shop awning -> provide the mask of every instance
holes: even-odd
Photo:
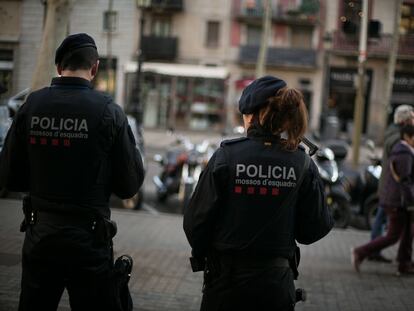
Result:
[[[229,73],[226,67],[216,67],[199,65],[179,64],[164,63],[144,62],[142,66],[142,71],[155,73],[163,75],[185,77],[195,77],[204,78],[219,79],[223,79],[227,78]],[[130,62],[125,65],[125,72],[136,72],[137,68],[137,62]]]

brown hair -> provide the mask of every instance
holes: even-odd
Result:
[[[269,104],[257,112],[254,113],[252,122],[254,128],[259,128],[263,132],[272,135],[279,135],[283,132],[286,132],[287,137],[281,141],[285,148],[289,150],[295,150],[299,144],[307,129],[308,123],[308,115],[302,94],[299,90],[292,88],[285,87],[277,91],[276,96],[268,98]]]

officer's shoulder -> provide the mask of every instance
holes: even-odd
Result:
[[[112,119],[114,119],[116,124],[121,124],[126,120],[126,116],[122,107],[113,101],[112,97],[108,96],[105,95],[106,105],[106,117],[108,117]]]
[[[46,96],[50,95],[49,94],[50,87],[44,87],[33,91],[29,91],[29,93],[26,98],[25,101],[26,102],[31,101],[38,100],[43,97]]]
[[[115,104],[114,100],[113,100],[112,96],[104,92],[93,89],[91,89],[92,94],[100,101],[106,102],[105,103],[110,105],[111,104]]]
[[[241,143],[248,140],[248,138],[246,137],[240,137],[238,138],[230,139],[222,141],[220,145],[220,147],[223,147],[232,145],[236,144]]]

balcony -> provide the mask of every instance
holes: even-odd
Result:
[[[305,68],[312,69],[316,68],[317,64],[317,56],[316,50],[309,49],[289,48],[268,48],[267,55],[267,65],[270,66],[286,67]],[[249,64],[253,65],[257,63],[257,59],[259,51],[259,46],[241,46],[239,52],[239,57],[238,59],[241,64]]]
[[[164,11],[162,12],[169,11],[174,11],[178,12],[183,11],[184,6],[183,4],[183,0],[151,0],[151,3],[147,10],[160,11]]]
[[[161,61],[171,61],[176,59],[177,55],[178,39],[174,37],[168,37],[146,36],[142,36],[141,46],[142,52],[145,58],[145,60],[150,61],[156,60]]]
[[[359,36],[357,35],[353,36],[347,35],[341,31],[334,32],[332,50],[335,54],[358,55],[359,41]],[[392,44],[392,35],[386,34],[378,38],[368,40],[367,51],[368,57],[384,58],[388,56],[391,50]],[[399,43],[398,56],[401,58],[414,59],[414,35],[399,36]]]
[[[310,9],[305,6],[299,6],[294,9],[285,9],[281,5],[277,6],[272,6],[272,21],[275,23],[293,25],[307,25],[312,26],[318,24],[318,13],[319,9],[314,8]],[[256,6],[249,6],[243,5],[243,0],[234,0],[233,11],[233,16],[240,22],[242,22],[260,25],[262,24],[262,19],[264,12],[263,6],[260,1],[256,1]]]

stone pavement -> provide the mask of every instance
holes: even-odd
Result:
[[[198,310],[201,296],[201,274],[191,272],[188,260],[189,250],[182,228],[182,217],[164,214],[153,215],[148,213],[113,209],[113,218],[118,222],[119,232],[115,239],[115,250],[117,254],[127,253],[133,256],[135,264],[130,284],[135,306],[134,310],[149,311],[175,311]],[[359,277],[351,268],[349,256],[349,247],[368,241],[369,232],[346,230],[334,230],[324,239],[311,246],[302,246],[302,260],[300,270],[301,274],[296,286],[305,288],[308,292],[308,301],[298,304],[296,310],[303,311],[339,311],[414,310],[414,277],[395,277],[396,265],[366,263],[362,264],[362,273]],[[21,217],[20,201],[14,200],[0,200],[0,218],[2,222],[0,229],[0,311],[16,310],[18,299],[21,269],[20,257],[23,235],[18,230]],[[62,301],[59,310],[69,310],[67,296]],[[395,257],[395,247],[384,251],[388,257]]]

